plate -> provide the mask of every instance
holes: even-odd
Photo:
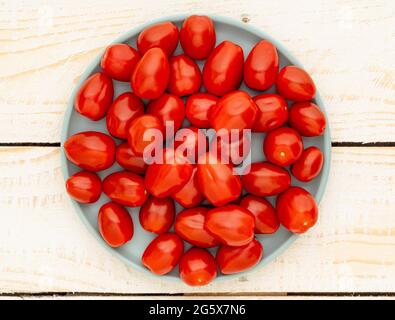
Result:
[[[81,204],[71,199],[78,215],[89,230],[106,249],[114,254],[130,267],[157,277],[146,269],[141,263],[141,257],[146,247],[155,236],[141,228],[138,217],[139,208],[127,208],[133,219],[135,230],[132,240],[119,248],[111,248],[104,241],[98,231],[97,216],[100,207],[110,199],[103,193],[96,203],[88,205]],[[302,67],[300,63],[277,41],[259,29],[234,19],[216,16],[210,16],[215,24],[218,44],[224,40],[229,40],[243,47],[245,58],[256,43],[263,39],[271,41],[277,48],[280,59],[280,68],[285,65],[292,64]],[[106,130],[105,119],[95,122],[83,117],[74,110],[74,98],[83,82],[92,74],[100,70],[100,60],[104,51],[95,58],[82,75],[70,98],[64,118],[61,140],[61,151],[62,170],[65,180],[80,169],[66,159],[64,151],[64,143],[69,136],[81,131],[93,130],[107,133]],[[330,164],[331,150],[330,131],[326,113],[318,91],[313,102],[317,104],[325,114],[327,125],[324,136],[309,138],[303,137],[305,146],[315,145],[324,152],[324,164],[321,174],[315,179],[308,183],[302,183],[292,177],[292,185],[301,186],[314,195],[315,199],[319,203],[326,187]],[[264,245],[264,257],[257,266],[245,272],[232,275],[223,275],[219,273],[215,281],[241,276],[245,273],[261,267],[278,256],[296,239],[297,235],[291,233],[281,226],[279,230],[273,235],[257,235],[257,239]],[[135,48],[138,34],[147,27],[160,22],[171,21],[180,28],[183,21],[188,15],[177,15],[154,20],[132,29],[114,41],[114,43],[127,43]],[[251,148],[253,162],[264,160],[262,145],[264,134],[253,134]],[[126,91],[130,91],[130,83],[114,81],[114,98]],[[117,163],[110,168],[100,172],[99,175],[102,179],[109,174],[122,169]],[[162,279],[179,280],[177,267],[169,274],[161,277]],[[248,88],[243,84],[240,89],[246,90],[253,96],[259,93]],[[180,54],[182,51],[179,44],[175,54]],[[177,213],[183,208],[177,204]],[[204,61],[199,61],[199,67],[203,66]],[[117,145],[122,141],[115,138]],[[267,199],[273,203],[274,197]],[[264,92],[273,92],[273,88]],[[216,248],[210,251],[215,254]]]

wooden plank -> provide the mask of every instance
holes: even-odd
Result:
[[[305,66],[317,83],[329,113],[333,140],[362,142],[383,141],[395,141],[395,65],[394,58],[395,6],[392,0],[357,0],[339,1],[311,0],[297,1],[289,0],[273,2],[256,0],[250,1],[228,0],[181,1],[177,0],[145,1],[85,1],[69,0],[49,3],[43,0],[20,2],[5,0],[0,10],[0,142],[58,142],[63,114],[72,88],[87,65],[108,43],[132,27],[148,20],[170,14],[199,12],[233,17],[260,28],[285,44]]]
[[[93,292],[138,294],[147,293],[233,294],[303,292],[395,292],[395,211],[395,148],[344,148],[333,148],[333,159],[328,188],[320,207],[320,222],[316,228],[296,241],[287,251],[272,263],[256,271],[233,280],[223,281],[201,288],[190,288],[181,283],[167,282],[130,269],[100,246],[84,227],[75,213],[64,190],[60,167],[60,148],[17,148],[1,147],[0,152],[0,292]]]

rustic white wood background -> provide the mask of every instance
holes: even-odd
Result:
[[[51,293],[83,296],[169,294],[236,296],[320,295],[362,293],[395,294],[395,3],[391,0],[282,1],[202,0],[87,1],[1,0],[0,5],[0,293],[4,296],[46,295]],[[286,252],[264,268],[234,280],[221,282],[202,288],[191,288],[179,283],[168,283],[130,269],[102,248],[84,227],[73,210],[64,189],[60,168],[59,138],[63,115],[72,88],[92,58],[111,41],[132,27],[148,20],[176,13],[204,13],[228,16],[259,27],[285,44],[313,76],[319,88],[329,114],[333,145],[333,160],[327,191],[320,206],[321,218],[318,226],[295,242]]]

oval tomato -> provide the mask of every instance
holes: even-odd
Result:
[[[144,180],[139,176],[133,173],[125,171],[119,171],[111,174],[106,177],[103,181],[103,190],[106,195],[113,201],[120,204],[133,207],[140,206],[145,202],[148,196],[148,193],[144,186]]]
[[[165,52],[167,56],[171,56],[175,50],[178,44],[179,37],[179,33],[177,27],[171,22],[162,22],[151,26],[143,30],[139,35],[137,41],[137,46],[139,51],[143,56],[150,48],[161,48]]]
[[[162,199],[150,196],[140,209],[139,214],[139,220],[142,227],[147,231],[159,234],[166,232],[169,230],[173,223],[175,215],[175,208],[174,201],[170,198],[164,198]]]
[[[295,178],[303,182],[307,182],[312,180],[320,174],[324,161],[324,156],[320,149],[316,147],[312,146],[313,147],[306,148],[303,152],[301,156],[293,165],[291,171]]]
[[[258,240],[254,239],[249,243],[243,246],[235,247],[230,246],[222,245],[217,252],[216,257],[216,261],[222,274],[232,274],[242,272],[251,268],[258,264],[261,259],[263,255],[263,249],[261,244]]]
[[[145,162],[143,157],[139,156],[136,155],[132,150],[127,142],[124,142],[117,147],[116,152],[116,160],[120,166],[127,170],[137,174],[144,174],[148,166]]]
[[[280,95],[276,94],[262,94],[254,97],[254,101],[257,105],[258,109],[256,120],[252,128],[253,132],[266,132],[274,129],[280,127],[286,123],[288,119],[288,109],[287,102]]]
[[[304,189],[299,187],[291,187],[277,198],[276,207],[279,219],[281,224],[290,231],[294,233],[304,233],[313,226],[314,226],[318,219],[318,208],[314,197]]]
[[[198,205],[204,200],[204,196],[201,193],[198,187],[198,184],[196,175],[197,169],[195,168],[188,182],[177,192],[172,195],[172,198],[175,200],[185,208],[189,208],[194,207]]]
[[[105,51],[101,60],[101,67],[108,76],[116,80],[121,81],[125,81],[129,82],[134,68],[142,56],[133,48],[127,44],[120,43],[122,44],[114,44],[107,47]]]
[[[213,95],[206,93],[197,93],[192,95],[187,99],[186,106],[186,115],[187,119],[191,122],[191,124],[199,128],[210,128],[209,114],[213,107],[215,107],[219,98]]]
[[[192,248],[182,255],[179,265],[179,270],[180,278],[187,284],[191,286],[201,286],[209,284],[217,275],[217,268],[215,260],[213,256],[207,251],[203,249],[197,248]]]
[[[213,21],[209,17],[205,16],[192,15],[185,19],[181,28],[180,33],[180,43],[185,53],[192,58],[200,60],[201,59],[206,59],[214,48],[216,41],[216,35]]]
[[[67,159],[81,168],[90,171],[100,171],[111,167],[115,159],[115,150],[116,146],[114,140],[109,136],[101,132],[87,131],[75,134],[69,137],[64,144],[64,149]]]
[[[77,112],[86,117],[94,121],[100,120],[102,118],[106,115],[106,113],[112,102],[114,92],[112,80],[103,73],[101,71],[90,76],[82,85],[77,93],[75,97],[74,105]]]
[[[241,47],[229,41],[224,41],[216,47],[211,53],[205,63],[203,70],[203,82],[204,86],[208,92],[220,96],[222,96],[239,88],[243,75],[244,55]]]
[[[266,40],[262,40],[256,44],[249,54],[246,60],[244,67],[244,80],[247,86],[253,89],[258,90],[267,90],[275,83],[277,75],[279,68],[279,60],[276,48],[272,43]]]
[[[134,69],[131,79],[131,87],[134,93],[139,97],[145,99],[155,99],[160,97],[165,90],[168,84],[170,72],[168,60],[162,49],[158,48],[149,49],[140,60]]]
[[[85,171],[80,171],[69,177],[66,182],[66,189],[69,195],[75,200],[81,203],[93,203],[97,201],[100,197],[102,190],[101,180],[99,176],[94,173]]]
[[[325,130],[326,124],[325,116],[321,111],[318,106],[312,103],[308,102],[301,102],[293,104],[290,110],[290,115],[289,122],[291,126],[295,129],[303,136],[313,137],[314,136],[319,136],[323,134]]]
[[[142,257],[142,261],[143,265],[149,269],[152,273],[159,275],[163,275],[169,273],[176,266],[182,255],[184,250],[184,246],[183,242],[176,234],[172,233],[165,233],[156,237],[147,247],[144,252]]]
[[[106,123],[108,131],[112,136],[123,139],[127,139],[127,130],[129,125],[131,121],[140,116],[144,115],[144,105],[142,101],[136,96],[132,93],[126,92],[117,97],[112,104],[108,110],[106,118]]]
[[[127,210],[121,206],[112,202],[110,202],[105,204],[100,208],[98,216],[98,223],[99,231],[105,241],[112,247],[117,247],[121,246],[127,242],[132,239],[134,232],[134,228],[132,219]]]
[[[242,246],[247,244],[253,240],[254,234],[255,220],[253,215],[246,209],[237,205],[228,205],[221,207],[212,209],[207,212],[204,228],[220,241],[224,244],[231,246]]]

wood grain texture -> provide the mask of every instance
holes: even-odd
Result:
[[[395,292],[395,176],[395,148],[333,148],[332,166],[328,187],[320,207],[320,222],[312,231],[298,239],[285,253],[263,268],[233,280],[223,281],[201,288],[192,288],[179,283],[167,282],[127,268],[124,264],[105,250],[88,232],[77,216],[64,190],[60,167],[60,148],[10,148],[2,147],[0,151],[0,292],[107,292],[137,294],[141,293],[238,294],[260,294],[294,292]]]
[[[207,13],[233,17],[260,28],[279,40],[301,61],[314,78],[321,92],[329,114],[333,140],[365,142],[380,141],[395,141],[395,61],[395,3],[391,0],[345,0],[327,1],[323,0],[283,1],[196,0],[92,1],[63,0],[59,1],[38,0],[22,1],[5,0],[0,4],[0,142],[58,142],[62,118],[71,90],[90,61],[111,41],[132,27],[153,18],[179,13]]]

